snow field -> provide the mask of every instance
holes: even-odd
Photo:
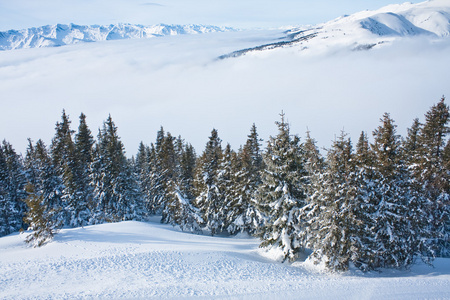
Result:
[[[146,223],[130,221],[118,223],[89,226],[84,228],[64,229],[55,237],[54,241],[41,248],[30,248],[23,243],[24,235],[14,234],[0,238],[0,299],[146,299],[151,298],[176,299],[180,298],[221,299],[414,299],[446,299],[450,293],[450,263],[448,259],[437,259],[435,269],[421,264],[413,266],[412,271],[400,271],[386,270],[381,273],[363,274],[355,270],[342,275],[322,273],[320,268],[307,262],[297,262],[293,264],[282,264],[268,258],[274,256],[258,248],[259,240],[242,236],[230,238],[226,237],[213,237],[180,232],[170,226],[152,222]]]

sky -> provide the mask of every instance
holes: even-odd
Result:
[[[171,24],[196,24],[230,26],[241,28],[269,28],[292,25],[312,25],[328,21],[335,18],[367,9],[372,10],[390,4],[406,2],[393,0],[347,0],[343,1],[327,0],[187,0],[46,0],[0,0],[0,30],[21,29],[59,23],[73,23],[81,25],[106,25],[120,23],[132,23],[150,25],[162,23]]]

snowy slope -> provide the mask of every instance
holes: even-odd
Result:
[[[0,238],[0,299],[55,299],[94,298],[98,299],[199,298],[268,299],[384,299],[388,298],[403,299],[443,299],[450,294],[450,261],[446,259],[437,260],[435,268],[417,264],[411,271],[385,271],[381,273],[362,274],[354,271],[341,275],[322,274],[319,269],[306,263],[282,264],[269,259],[258,247],[258,241],[252,238],[242,237],[231,238],[202,236],[178,232],[170,226],[157,223],[129,222],[99,225],[82,228],[62,230],[50,244],[38,249],[26,247],[23,242],[24,236],[16,234]]]
[[[182,34],[195,34],[213,32],[220,32],[233,30],[230,28],[213,26],[193,25],[169,25],[161,24],[152,26],[148,26],[125,24],[121,24],[105,26],[83,26],[72,24],[67,25],[61,24],[49,25],[37,28],[32,28],[21,30],[11,30],[4,32],[0,32],[0,50],[8,50],[26,48],[32,48],[53,47],[79,43],[82,42],[92,42],[109,40],[130,39],[148,38]]]
[[[366,50],[387,45],[402,38],[409,37],[423,37],[435,39],[450,37],[450,1],[442,0],[431,0],[416,4],[406,3],[398,5],[390,5],[374,11],[364,11],[342,17],[320,25],[297,28],[293,28],[287,31],[274,42],[264,45],[260,45],[247,49],[239,50],[231,54],[222,56],[222,58],[239,56],[251,52],[269,50],[294,46],[305,53],[312,53],[335,52],[341,50]]]

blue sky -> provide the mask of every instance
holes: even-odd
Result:
[[[99,24],[103,25],[118,23],[135,23],[150,25],[159,23],[178,24],[202,24],[223,25],[243,28],[278,27],[282,26],[315,24],[328,21],[345,14],[349,14],[367,9],[372,10],[391,4],[405,2],[393,0],[348,0],[344,1],[320,0],[181,0],[41,0],[16,0],[12,1],[0,0],[0,30],[19,29],[58,23],[73,23],[87,25]],[[421,1],[413,1],[417,3]]]

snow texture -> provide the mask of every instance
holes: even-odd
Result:
[[[0,238],[0,299],[88,299],[209,298],[258,299],[384,299],[388,298],[403,299],[444,299],[450,294],[450,259],[437,259],[433,268],[420,264],[415,266],[409,271],[398,271],[386,270],[381,273],[363,274],[357,271],[350,271],[342,275],[332,275],[322,274],[320,267],[307,262],[297,262],[293,264],[282,264],[273,260],[279,254],[275,251],[265,253],[258,249],[258,240],[242,236],[231,238],[202,236],[180,232],[168,225],[161,225],[155,221],[147,223],[130,221],[118,223],[89,226],[75,229],[63,229],[52,242],[41,248],[31,248],[23,243],[24,235],[14,234]]]

